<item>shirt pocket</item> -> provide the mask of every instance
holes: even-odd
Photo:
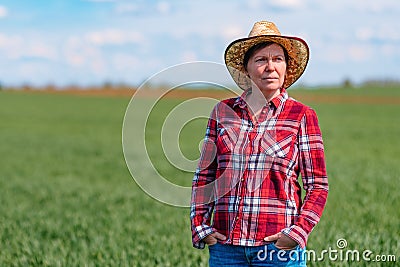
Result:
[[[281,158],[287,158],[290,154],[295,142],[295,136],[293,132],[284,130],[279,130],[278,131],[268,132],[264,133],[260,141],[260,145],[262,153],[265,153],[272,157]]]
[[[225,154],[233,152],[236,144],[237,144],[239,133],[239,129],[231,128],[222,128],[218,131],[217,142],[217,150],[218,154]]]

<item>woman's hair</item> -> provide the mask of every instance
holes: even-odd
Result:
[[[262,42],[253,46],[248,49],[244,56],[243,63],[245,70],[247,70],[247,65],[250,58],[258,51],[264,48],[273,44],[277,44],[282,47],[284,53],[286,64],[288,64],[288,61],[289,57],[287,52],[285,48],[279,44],[274,42]]]

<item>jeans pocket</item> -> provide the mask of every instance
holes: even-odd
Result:
[[[208,245],[209,248],[213,248],[218,245],[220,244],[218,242],[214,243],[216,244]]]
[[[298,245],[290,249],[281,249],[278,247],[273,243],[272,243],[267,247],[270,249],[269,254],[271,258],[274,262],[276,266],[282,266],[282,264],[285,266],[306,266],[306,259],[305,250],[300,248],[300,246]]]
[[[298,250],[299,246],[300,245],[296,245],[295,247],[288,249],[284,249],[277,247],[275,243],[270,243],[270,244],[274,249],[280,251],[278,250],[289,251]]]

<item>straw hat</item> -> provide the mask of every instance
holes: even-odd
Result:
[[[280,44],[287,52],[288,56],[285,79],[283,87],[287,88],[293,84],[304,72],[309,59],[309,49],[307,43],[299,37],[282,36],[280,32],[274,23],[266,21],[261,21],[255,23],[248,37],[233,41],[227,48],[225,52],[225,63],[233,79],[239,87],[245,90],[251,87],[251,82],[244,67],[243,62],[245,53],[254,45],[264,42],[272,42]]]

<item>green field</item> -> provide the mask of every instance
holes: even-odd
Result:
[[[130,99],[123,97],[103,97],[29,93],[2,91],[0,95],[0,137],[2,141],[0,148],[0,266],[207,266],[208,251],[192,249],[188,208],[179,208],[160,203],[143,192],[132,178],[125,163],[122,151],[121,136],[124,113]],[[374,254],[395,255],[397,262],[380,264],[383,266],[397,266],[400,261],[400,105],[382,102],[371,103],[321,102],[305,102],[317,111],[324,137],[330,188],[328,203],[321,221],[310,236],[308,248],[319,252],[330,247],[337,250],[336,242],[340,237],[347,240],[349,250],[371,250]],[[168,112],[182,100],[167,99],[160,102],[150,116],[151,120],[146,129],[146,139],[150,156],[159,172],[169,180],[189,187],[193,173],[178,170],[169,164],[162,152],[159,139],[161,124]],[[302,95],[340,96],[345,97],[382,96],[396,99],[400,97],[400,88],[361,88],[349,90],[332,90],[292,91],[300,100]],[[182,131],[180,141],[183,154],[192,159],[198,157],[198,145],[204,134],[205,119],[192,121]],[[381,266],[377,263],[329,261],[323,262],[310,262],[308,266]],[[137,167],[142,167],[144,154],[137,154]]]

